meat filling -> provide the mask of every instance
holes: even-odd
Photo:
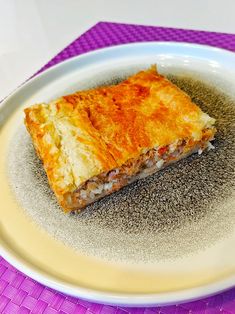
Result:
[[[210,138],[206,135],[207,129],[205,131],[201,141],[192,143],[192,140],[182,140],[167,146],[151,149],[142,154],[138,158],[134,158],[129,160],[119,168],[112,169],[111,171],[103,173],[88,180],[75,191],[67,196],[67,207],[70,209],[79,211],[79,209],[99,199],[116,191],[134,181],[138,179],[143,178],[158,171],[160,169],[175,161],[179,160],[187,155],[197,151],[199,154],[206,148],[210,149],[214,146],[208,141],[212,140],[210,131]]]

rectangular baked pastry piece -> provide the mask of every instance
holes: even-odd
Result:
[[[204,149],[213,146],[209,143],[213,139],[216,130],[214,126],[215,120],[205,113],[195,104],[191,100],[189,96],[163,76],[157,73],[156,67],[152,66],[149,70],[139,72],[117,85],[77,92],[60,98],[47,104],[45,103],[35,105],[25,109],[25,124],[31,136],[35,148],[43,163],[51,187],[65,212],[76,210],[80,211],[85,206],[103,197],[116,191],[137,179],[145,177],[174,162],[196,152],[201,153]]]

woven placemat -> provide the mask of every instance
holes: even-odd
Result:
[[[0,313],[7,314],[25,314],[30,313],[41,314],[56,314],[54,313],[67,314],[75,313],[84,314],[125,314],[129,313],[142,314],[214,314],[218,313],[229,314],[235,314],[235,288],[220,294],[200,300],[179,305],[174,305],[165,307],[143,308],[129,308],[105,305],[84,301],[80,299],[68,296],[53,290],[38,283],[17,270],[6,261],[0,257]],[[144,26],[114,23],[100,22],[68,46],[39,71],[40,72],[64,60],[77,55],[99,48],[125,43],[147,41],[172,41],[205,44],[235,51],[235,35],[222,33],[198,31],[158,27]]]

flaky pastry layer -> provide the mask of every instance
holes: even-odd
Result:
[[[137,161],[152,151],[156,152],[154,168],[154,172],[159,168],[155,165],[163,158],[161,152],[167,152],[171,161],[176,161],[196,149],[202,150],[207,147],[214,136],[215,130],[214,126],[215,120],[205,113],[195,104],[191,101],[190,97],[163,76],[156,71],[156,67],[152,67],[148,70],[139,72],[117,85],[77,92],[60,98],[47,104],[37,104],[25,109],[25,124],[32,138],[35,148],[43,163],[51,187],[65,211],[80,209],[99,198],[119,189],[132,181],[130,178],[125,180],[121,176],[117,176],[115,184],[109,185],[108,177],[112,171],[119,172],[124,168],[131,175],[141,177],[142,168],[135,167],[134,171],[130,170]],[[102,176],[107,188],[103,188],[90,184]],[[183,149],[180,155],[174,151],[183,143]],[[148,157],[144,162],[148,162]],[[98,193],[93,193],[93,189]]]

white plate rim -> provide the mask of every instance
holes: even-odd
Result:
[[[0,252],[1,256],[9,262],[13,266],[31,278],[42,284],[60,292],[92,302],[96,302],[111,305],[133,307],[131,306],[146,307],[165,305],[165,306],[193,301],[220,293],[229,289],[235,286],[235,275],[229,278],[210,284],[194,288],[172,292],[148,294],[126,294],[98,291],[81,287],[76,287],[73,285],[66,283],[66,284],[39,270],[31,264],[27,263],[24,259],[9,251],[6,247],[1,247]]]

